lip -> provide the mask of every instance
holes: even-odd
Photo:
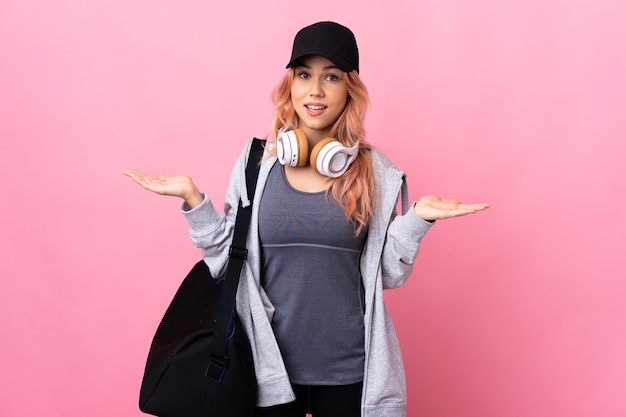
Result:
[[[312,116],[317,116],[322,114],[327,108],[327,106],[319,103],[308,103],[304,105],[307,113],[308,114]]]

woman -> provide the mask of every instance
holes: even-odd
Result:
[[[469,205],[432,196],[419,199],[404,215],[396,215],[395,205],[404,182],[404,174],[365,142],[363,120],[369,101],[367,91],[359,77],[359,59],[356,41],[350,29],[333,22],[321,22],[305,27],[296,34],[287,72],[272,94],[276,110],[259,175],[248,242],[249,253],[237,294],[237,310],[252,344],[258,385],[257,415],[261,417],[303,417],[309,409],[314,417],[399,416],[406,415],[406,394],[404,373],[398,341],[384,304],[383,289],[401,286],[410,275],[423,236],[436,220],[465,215],[489,208],[487,203]],[[249,144],[234,167],[225,201],[225,215],[220,214],[188,176],[152,178],[132,169],[124,172],[148,191],[184,198],[182,211],[191,225],[190,238],[201,250],[214,277],[224,275],[238,202],[248,197],[242,181]]]

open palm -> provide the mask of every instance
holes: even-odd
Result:
[[[425,220],[430,221],[462,216],[475,213],[479,211],[486,210],[491,206],[487,203],[467,204],[462,204],[457,200],[449,199],[445,199],[435,196],[424,196],[415,204],[414,209],[415,214]]]
[[[187,202],[190,207],[194,207],[202,202],[202,196],[190,177],[186,176],[165,176],[161,175],[154,178],[144,174],[141,172],[133,169],[123,170],[123,174],[129,177],[146,190],[162,195],[174,196],[182,198]]]

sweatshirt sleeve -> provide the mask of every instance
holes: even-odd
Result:
[[[391,222],[388,229],[382,256],[382,264],[383,286],[385,289],[401,287],[408,278],[412,274],[414,262],[418,254],[422,239],[426,233],[435,223],[424,220],[417,216],[411,208],[403,215],[395,217]]]
[[[234,225],[240,198],[240,180],[245,173],[245,164],[249,148],[249,143],[240,155],[232,171],[229,184],[224,202],[224,214],[218,211],[209,197],[203,193],[203,202],[191,210],[185,202],[180,209],[190,226],[189,234],[191,242],[197,247],[201,249],[203,259],[209,268],[211,275],[215,278],[221,277],[225,274],[228,258],[229,248],[232,242]]]

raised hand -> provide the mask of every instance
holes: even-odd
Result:
[[[487,203],[469,204],[462,204],[457,200],[445,199],[435,196],[424,196],[415,204],[413,209],[416,215],[425,220],[430,221],[462,216],[474,213],[488,209],[491,206]]]
[[[182,198],[186,201],[190,208],[196,207],[203,201],[203,197],[189,176],[174,176],[172,177],[160,175],[155,178],[148,176],[137,170],[129,169],[122,172],[129,177],[146,190],[162,195],[174,196]]]

